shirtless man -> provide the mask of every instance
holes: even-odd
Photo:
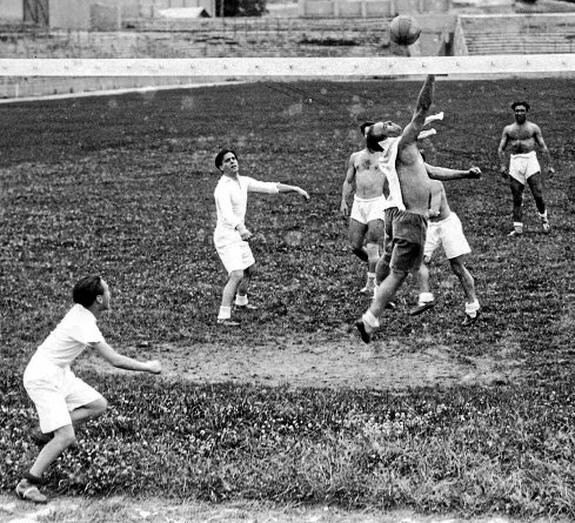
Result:
[[[366,136],[366,130],[375,122],[365,122],[360,127],[366,143],[366,147],[360,151],[351,154],[349,159],[345,178],[342,189],[341,212],[344,217],[349,217],[349,242],[353,253],[368,264],[367,279],[366,285],[359,292],[372,296],[375,290],[376,265],[381,255],[381,251],[384,235],[384,213],[386,208],[392,206],[392,202],[384,196],[385,178],[380,166],[382,147],[373,136]],[[443,120],[444,112],[429,116],[425,119],[424,127],[437,120]],[[436,133],[435,129],[428,129],[420,133],[416,139],[420,140]],[[353,193],[353,203],[350,210],[349,202]],[[362,244],[366,241],[365,248]]]
[[[435,299],[429,284],[429,265],[432,256],[437,247],[442,246],[453,272],[458,278],[461,284],[466,298],[465,309],[465,317],[461,325],[467,326],[473,324],[478,318],[480,306],[476,293],[474,279],[464,264],[464,256],[472,252],[463,232],[462,226],[457,214],[450,209],[443,184],[437,180],[432,180],[428,230],[424,250],[424,259],[417,275],[420,291],[418,305],[410,311],[410,315],[417,315],[429,309],[435,305]]]
[[[348,161],[345,179],[343,184],[340,210],[343,216],[349,218],[349,242],[352,252],[361,260],[367,263],[367,280],[365,286],[359,292],[372,296],[374,290],[375,268],[380,255],[380,251],[383,241],[384,230],[383,219],[386,206],[386,200],[383,192],[384,188],[384,175],[380,169],[379,164],[382,148],[373,136],[365,136],[365,129],[370,127],[375,122],[365,122],[360,128],[365,139],[366,146],[362,150],[352,153]],[[350,210],[350,201],[353,193],[353,202]]]
[[[369,344],[373,334],[380,326],[379,317],[388,303],[393,297],[409,273],[418,271],[423,258],[423,249],[426,236],[431,180],[428,175],[428,171],[417,145],[417,139],[425,124],[427,114],[432,104],[435,76],[428,74],[419,94],[415,111],[410,123],[403,129],[398,125],[390,121],[376,123],[366,130],[366,135],[378,141],[384,149],[383,159],[380,164],[389,185],[390,199],[394,206],[385,210],[385,246],[384,258],[389,258],[389,272],[377,289],[373,301],[369,308],[355,324],[364,342]],[[477,177],[477,173],[469,170],[469,177]]]
[[[508,236],[515,236],[523,234],[522,208],[523,192],[526,184],[528,184],[533,195],[542,225],[543,232],[548,233],[550,229],[546,207],[542,192],[542,177],[541,170],[536,153],[536,147],[539,146],[546,157],[548,173],[550,177],[556,172],[551,165],[550,153],[545,143],[539,126],[527,119],[527,113],[531,107],[524,101],[513,102],[511,107],[514,112],[515,122],[504,127],[501,140],[498,149],[498,154],[501,165],[500,170],[503,177],[508,178],[513,198],[513,229]],[[508,147],[510,154],[509,168],[507,170],[505,151]]]

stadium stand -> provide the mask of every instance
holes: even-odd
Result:
[[[520,54],[530,54],[571,53],[575,52],[575,13],[558,13],[556,14],[516,14],[459,16],[455,32],[454,54],[459,55]]]

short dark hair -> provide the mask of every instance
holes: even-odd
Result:
[[[87,308],[91,306],[96,300],[97,296],[104,294],[104,288],[102,284],[102,278],[97,275],[91,275],[81,278],[75,285],[73,289],[73,301]]]
[[[215,158],[215,164],[216,168],[220,169],[223,162],[224,156],[229,153],[232,153],[236,158],[237,160],[237,155],[234,150],[232,150],[228,148],[222,148],[217,154]]]
[[[362,135],[365,135],[365,130],[366,128],[372,126],[370,125],[374,125],[375,122],[370,121],[366,121],[360,125],[360,128]]]
[[[528,102],[524,101],[516,101],[511,104],[512,111],[513,110],[514,110],[519,106],[524,106],[527,112],[528,111],[530,110],[530,106]]]

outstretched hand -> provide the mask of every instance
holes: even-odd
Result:
[[[296,191],[301,195],[307,200],[311,199],[310,198],[309,194],[304,190],[300,188],[297,188],[300,190]]]
[[[473,166],[468,171],[470,179],[471,178],[480,178],[482,173],[481,169],[479,167]]]
[[[148,363],[148,371],[151,373],[156,374],[160,374],[162,370],[162,366],[159,360],[150,360]]]

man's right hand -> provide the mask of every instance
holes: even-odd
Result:
[[[349,215],[349,207],[347,203],[348,202],[342,201],[340,208],[341,213],[344,217],[348,217]]]
[[[471,178],[480,178],[482,173],[480,168],[475,166],[472,166],[468,171],[470,179]]]
[[[242,224],[236,227],[236,229],[240,235],[241,239],[245,241],[249,240],[252,236],[252,233]]]
[[[501,175],[503,179],[507,179],[508,175],[507,168],[505,166],[501,166],[500,169],[500,175]]]

